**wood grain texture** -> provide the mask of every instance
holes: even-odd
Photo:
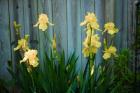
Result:
[[[82,62],[81,55],[82,55],[81,48],[81,42],[82,44],[81,37],[81,33],[82,33],[80,25],[80,17],[82,17],[78,14],[80,14],[80,0],[67,0],[67,29],[68,33],[67,31],[68,35],[68,56],[69,56],[74,52],[77,54],[75,55],[79,57],[77,65],[77,69],[80,69],[81,67],[81,60]]]
[[[40,30],[38,31],[39,39],[39,44],[38,42],[39,46],[38,49],[39,47],[39,59],[42,66],[43,59],[44,57],[45,45],[45,39],[46,41],[45,37],[44,37],[46,32],[44,32]],[[44,5],[44,2],[46,1],[42,0],[38,0],[37,4],[38,6],[38,15],[44,12],[44,7],[43,9]],[[36,19],[37,21],[39,20],[37,19]]]
[[[8,74],[7,69],[6,71],[7,65],[8,60],[11,60],[11,52],[10,37],[9,22],[8,7],[8,0],[1,0],[0,3],[0,65],[2,65],[2,68],[0,68],[0,72],[2,71],[4,73],[0,73],[0,78],[1,77],[6,78]]]
[[[102,29],[105,22],[111,21],[115,22],[117,27],[119,28],[119,32],[117,35],[115,42],[116,45],[119,50],[123,47],[127,47],[132,42],[128,42],[132,39],[130,33],[132,29],[131,26],[133,26],[131,18],[132,17],[134,17],[130,14],[133,12],[130,6],[131,4],[130,0],[0,0],[0,54],[0,62],[1,64],[5,64],[4,62],[12,59],[13,62],[16,58],[13,49],[16,45],[15,41],[17,41],[15,37],[15,32],[13,26],[13,21],[15,20],[22,25],[21,34],[22,38],[25,34],[30,34],[30,45],[31,47],[39,50],[39,56],[41,63],[43,60],[44,51],[47,51],[47,53],[50,51],[49,48],[51,46],[47,37],[47,36],[51,38],[52,39],[54,33],[56,33],[58,50],[60,51],[65,50],[66,60],[70,54],[75,51],[77,56],[79,56],[78,62],[77,65],[77,69],[85,67],[86,61],[82,53],[83,43],[82,43],[85,37],[84,27],[80,27],[80,22],[84,21],[84,17],[88,11],[91,12],[95,12],[96,15],[98,19],[98,21],[101,27],[100,28]],[[49,26],[48,30],[45,32],[41,32],[37,27],[33,27],[34,23],[35,25],[38,19],[38,15],[41,13],[45,13],[49,16],[49,21],[55,25],[53,26]],[[102,61],[101,56],[102,58],[102,47],[98,52],[96,58],[96,62],[97,64],[101,62]],[[101,37],[101,33],[97,33],[100,35]],[[102,42],[102,37],[101,40]]]
[[[98,21],[99,24],[100,26],[100,29],[104,29],[104,23],[105,23],[105,5],[104,4],[106,3],[103,0],[95,0],[96,3],[95,3],[95,14],[96,14]],[[98,64],[102,62],[102,53],[103,53],[103,47],[102,47],[98,51],[96,56],[96,61],[95,62],[96,64]],[[97,32],[97,34],[100,36],[100,41],[103,42],[103,35],[102,35],[102,32]],[[100,7],[99,7],[100,6]],[[103,46],[103,45],[102,45]]]
[[[25,26],[24,21],[25,23],[24,18],[24,4],[23,0],[17,0],[16,4],[17,2],[17,10],[18,8],[17,13],[17,17],[16,15],[17,19],[17,21],[20,25],[21,23],[22,28],[21,26],[20,34],[22,38],[24,37],[25,33],[25,27],[24,29]]]
[[[14,0],[8,0],[8,10],[9,22],[9,26],[10,36],[9,34],[10,38],[10,42],[11,50],[10,48],[11,52],[11,60],[13,63],[14,70],[15,70],[15,66],[17,61],[16,60],[15,52],[14,51],[14,46],[15,48],[17,43],[15,42],[17,42],[16,35],[13,24],[14,20],[15,22],[17,18],[17,10],[18,6],[17,8],[17,3],[14,2]]]
[[[115,43],[119,51],[120,51],[121,47],[121,39],[122,41],[121,36],[123,28],[122,22],[123,22],[122,18],[123,20],[123,9],[122,11],[123,5],[122,0],[116,0],[115,3],[115,23],[118,29],[119,29],[119,33],[118,31],[115,41]],[[119,7],[118,5],[119,3]]]
[[[68,46],[68,40],[67,36],[68,38],[67,23],[67,5],[66,7],[67,3],[66,0],[52,0],[52,2],[53,10],[52,8],[53,14],[53,22],[55,25],[53,28],[55,33],[56,33],[57,42],[58,50],[62,51],[63,49],[65,52],[65,54],[67,60],[68,51],[67,53],[68,49],[67,50]]]
[[[30,33],[30,25],[29,25],[31,21],[29,18],[30,18],[30,13],[29,0],[21,0],[23,1],[22,5],[23,3],[23,13],[24,15],[23,16],[24,20],[23,18],[24,22],[24,33],[25,35]]]
[[[50,0],[45,0],[44,5],[44,13],[46,13],[48,15],[49,19],[49,21],[53,24],[54,24],[53,26],[49,26],[47,33],[49,38],[52,39],[54,34],[56,33],[54,32],[53,31],[53,27],[56,25],[53,23],[53,13],[52,9],[53,9],[52,5],[52,1]],[[46,51],[50,52],[49,47],[50,47],[52,46],[48,43],[50,43],[48,39],[46,37]]]
[[[30,34],[30,44],[32,48],[38,48],[39,46],[39,32],[38,28],[37,28],[33,26],[37,23],[38,15],[38,2],[37,1],[39,0],[29,0],[28,5],[29,3],[29,11],[30,9],[29,15],[29,19],[30,21],[28,25],[29,25],[29,28],[30,32],[29,30]]]
[[[114,9],[115,5],[114,7],[115,3],[115,0],[105,0],[105,21],[107,22],[111,22],[109,21],[113,22],[114,20],[114,13],[115,15]]]
[[[127,49],[127,40],[128,26],[128,0],[123,0],[123,22],[122,26],[123,24],[122,37],[122,44],[121,42],[122,47],[126,47]]]

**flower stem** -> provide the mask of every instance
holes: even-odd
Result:
[[[33,93],[36,93],[36,90],[33,78],[32,73],[30,73],[31,79],[33,86]]]

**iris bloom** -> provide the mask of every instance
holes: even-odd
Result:
[[[88,47],[84,47],[82,51],[82,52],[84,55],[84,57],[89,57],[90,55],[90,48]]]
[[[89,29],[92,28],[94,30],[98,30],[99,29],[99,25],[97,21],[96,15],[93,13],[88,12],[86,16],[85,15],[85,20],[82,22],[81,22],[80,26],[82,26],[86,25],[88,30],[89,27]]]
[[[35,27],[39,26],[39,30],[40,29],[43,31],[47,30],[48,26],[49,25],[53,25],[51,22],[50,24],[47,14],[40,14],[38,20],[38,22],[33,26]]]
[[[14,48],[14,51],[16,51],[20,49],[23,49],[25,51],[29,49],[28,44],[28,37],[30,36],[26,35],[24,39],[22,39],[18,40],[18,44],[16,48]]]
[[[101,42],[99,41],[100,39],[98,35],[96,33],[95,35],[87,36],[83,43],[84,46],[83,51],[82,51],[85,57],[90,57],[88,56],[92,53],[95,53],[93,54],[97,53],[97,51],[101,46]]]
[[[113,22],[110,22],[106,23],[104,27],[105,28],[105,32],[106,30],[108,34],[113,35],[118,32],[118,31],[117,27],[116,29],[114,23]]]
[[[104,53],[103,58],[106,60],[110,58],[111,58],[112,54],[113,55],[116,57],[117,56],[116,51],[117,53],[117,49],[113,46],[111,46],[107,49],[105,49]]]
[[[99,42],[100,38],[96,33],[95,35],[91,36],[91,46],[93,46],[97,48],[100,48],[101,47],[101,43],[100,40]]]
[[[28,50],[28,51],[24,53],[24,57],[23,60],[19,61],[21,62],[19,63],[26,62],[30,65],[34,67],[37,67],[39,63],[38,62],[39,58],[38,60],[37,54],[37,50]]]

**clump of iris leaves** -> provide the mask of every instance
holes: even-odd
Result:
[[[7,68],[12,78],[11,79],[7,81],[2,79],[0,79],[0,93],[16,93],[17,90],[20,93],[132,93],[135,91],[134,84],[134,73],[128,68],[132,58],[128,49],[123,49],[118,55],[118,57],[113,59],[113,61],[100,63],[98,66],[95,66],[93,75],[89,77],[88,64],[86,65],[85,69],[81,69],[77,71],[77,67],[76,65],[78,61],[78,58],[75,53],[73,53],[69,56],[67,60],[66,60],[64,51],[60,53],[58,53],[56,57],[52,51],[50,54],[44,53],[44,59],[42,63],[42,65],[40,65],[36,68],[35,68],[30,72],[28,72],[27,67],[24,63],[20,64],[18,61],[14,70],[13,64],[10,60],[8,63],[8,68]],[[16,53],[18,54],[18,58],[21,59],[21,58],[20,54]]]
[[[132,61],[132,57],[130,49],[123,49],[118,53],[118,57],[112,59],[108,61],[103,61],[97,65],[95,63],[94,70],[94,71],[92,75],[90,75],[89,66],[88,62],[87,61],[85,68],[81,68],[77,70],[77,66],[78,58],[75,52],[71,54],[67,59],[64,51],[54,52],[51,48],[49,53],[44,52],[43,61],[41,62],[40,63],[38,67],[34,68],[29,72],[27,69],[27,65],[19,62],[22,58],[20,51],[16,52],[15,54],[17,59],[16,62],[14,62],[8,61],[8,71],[11,75],[11,79],[7,80],[0,78],[0,93],[134,93],[135,89],[135,75],[129,67]],[[92,59],[93,63],[96,59]]]

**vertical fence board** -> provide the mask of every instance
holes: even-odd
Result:
[[[17,42],[16,38],[16,34],[14,28],[13,22],[16,21],[17,15],[17,9],[18,9],[16,1],[15,3],[14,0],[8,0],[9,4],[8,3],[9,8],[8,6],[9,10],[8,8],[9,12],[8,10],[9,18],[9,30],[11,34],[10,37],[11,53],[11,61],[13,62],[13,66],[15,70],[16,61],[17,63],[16,59],[14,49],[16,46],[16,40]]]
[[[49,46],[51,42],[50,43],[48,39],[49,37],[50,39],[50,41],[51,41],[53,33],[53,30],[51,26],[49,24],[49,29],[48,27],[47,31],[43,32],[44,31],[39,30],[39,47],[40,61],[41,63],[43,60],[45,50],[48,51],[49,51]],[[49,19],[49,21],[52,21],[52,8],[51,4],[52,6],[51,1],[47,0],[41,0],[39,1],[38,2],[38,15],[42,13],[46,13],[48,15]]]
[[[81,10],[81,15],[80,13],[81,17],[81,22],[84,20],[85,16],[87,13],[88,12],[95,12],[95,0],[81,0],[81,8],[80,6]],[[83,42],[85,38],[86,34],[86,32],[82,30],[84,30],[84,27],[82,27],[81,30],[82,31],[81,36],[82,39],[81,40],[82,43],[81,44],[82,49],[81,50],[82,52],[83,46]],[[86,60],[84,56],[83,57],[83,53],[81,59],[82,57],[82,68],[84,69],[86,65]]]
[[[69,56],[74,52],[76,52],[76,56],[78,56],[77,70],[78,69],[81,67],[81,32],[80,27],[81,29],[80,24],[80,14],[79,16],[80,12],[80,0],[67,0],[67,19],[68,35],[68,56]]]
[[[31,20],[29,19],[30,15],[29,2],[29,0],[22,0],[23,2],[23,12],[24,16],[23,14],[24,18],[23,16],[24,20],[24,33],[25,35],[30,33],[30,26],[29,28],[30,24],[29,26]]]
[[[7,78],[8,73],[6,69],[7,68],[7,64],[8,60],[11,60],[11,52],[10,48],[11,50],[10,41],[10,35],[9,26],[9,22],[8,7],[8,0],[1,0],[0,3],[0,34],[1,32],[0,37],[0,65],[2,65],[2,68],[0,70],[1,74],[0,72],[0,78],[1,77]]]
[[[109,22],[112,21],[110,22],[114,21],[114,3],[115,5],[114,1],[116,0],[105,0],[105,21],[107,22]]]
[[[123,11],[123,25],[122,38],[122,44],[121,42],[122,47],[127,47],[127,37],[128,25],[127,27],[128,23],[128,17],[127,13],[128,11],[127,6],[128,0],[123,0],[123,6],[124,4],[123,8],[124,6]]]
[[[45,38],[44,35],[46,33],[40,30],[39,31],[39,54],[40,62],[43,62],[44,53],[45,49],[43,48],[45,48],[44,43],[45,45]],[[38,15],[44,12],[43,6],[44,4],[44,0],[38,0],[37,4],[38,2]],[[37,20],[38,22],[38,19]],[[41,64],[42,66],[42,63]]]
[[[39,44],[39,35],[38,28],[34,27],[35,23],[36,24],[38,17],[38,9],[37,5],[38,7],[37,0],[29,0],[29,5],[30,13],[29,17],[30,21],[29,27],[30,25],[30,39],[31,47],[34,48],[38,48],[39,47],[38,42]]]
[[[123,14],[121,13],[123,13],[122,9],[123,7],[122,0],[116,0],[115,3],[115,23],[118,29],[119,29],[119,33],[118,31],[115,42],[116,45],[118,50],[122,49],[121,48],[121,43],[122,39],[121,38],[121,34],[123,29],[122,22],[122,18]],[[119,5],[119,6],[118,7],[118,5]]]
[[[100,29],[103,29],[104,27],[104,20],[105,22],[104,17],[105,17],[104,12],[104,1],[102,0],[95,0],[96,4],[95,5],[95,12],[98,20],[99,26],[100,24]],[[102,62],[102,51],[103,53],[102,47],[98,50],[98,51],[96,55],[96,64],[98,64]],[[100,41],[103,42],[103,37],[102,32],[98,32],[98,33],[100,37]],[[100,45],[102,46],[104,45]],[[99,8],[99,6],[100,6],[100,7]]]
[[[60,50],[64,49],[66,58],[67,60],[67,47],[68,45],[67,36],[68,38],[67,33],[67,22],[66,18],[67,20],[66,7],[67,9],[66,4],[66,0],[58,0],[60,1],[56,0],[52,0],[53,10],[53,21],[55,25],[54,27],[54,31],[56,34],[58,49]]]
[[[84,0],[83,4],[84,2],[84,7],[82,8],[85,8],[85,12],[94,12],[95,10],[95,3],[96,5],[95,0]]]
[[[129,9],[128,14],[128,21],[129,19],[128,24],[128,30],[129,30],[128,35],[128,39],[129,43],[128,41],[128,47],[132,47],[133,41],[134,43],[134,38],[133,25],[133,10],[134,12],[133,7],[133,1],[131,0],[129,0],[128,5],[128,11]]]
[[[44,5],[44,13],[46,13],[48,15],[49,19],[50,22],[53,23],[53,19],[52,10],[52,0],[45,0]],[[47,33],[50,39],[54,38],[53,37],[53,28],[55,25],[54,23],[54,26],[49,26]],[[49,50],[50,44],[48,39],[46,39],[47,44],[46,42],[47,45],[46,46],[46,51],[51,52]]]
[[[86,60],[83,55],[82,51],[83,47],[83,41],[85,37],[85,32],[83,31],[84,27],[81,27],[80,31],[81,29],[81,68],[84,69],[85,68]],[[84,19],[85,13],[86,15],[84,5],[84,0],[80,0],[80,16],[81,14],[80,18],[80,22],[82,22]]]
[[[25,32],[24,24],[25,26],[24,21],[24,9],[23,0],[17,0],[18,13],[18,17],[17,15],[18,19],[17,20],[20,25],[21,23],[22,28],[21,26],[21,30],[20,33],[21,37],[24,37],[24,30]]]

